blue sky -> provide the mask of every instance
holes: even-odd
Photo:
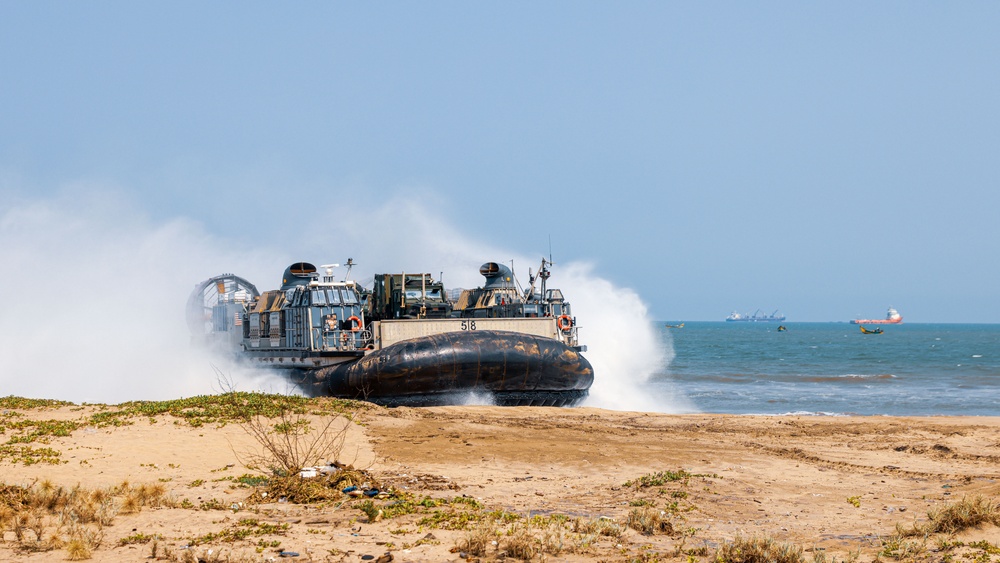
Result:
[[[387,3],[6,2],[0,5],[0,220],[0,244],[55,261],[15,219],[45,208],[59,221],[80,220],[80,228],[60,241],[74,254],[94,255],[87,263],[113,263],[124,257],[99,253],[108,237],[86,238],[89,229],[129,236],[188,232],[176,243],[217,248],[226,263],[194,259],[190,284],[224,270],[256,276],[289,260],[329,261],[350,255],[373,270],[440,269],[449,244],[475,243],[496,253],[474,262],[528,257],[533,263],[551,248],[557,263],[589,262],[593,274],[638,294],[656,320],[720,320],[733,310],[779,309],[794,321],[847,320],[857,315],[880,316],[892,304],[911,322],[998,322],[1000,174],[1000,3],[861,2]],[[348,223],[355,238],[331,236]],[[275,280],[255,278],[259,288],[271,287]],[[131,231],[116,223],[125,214]]]

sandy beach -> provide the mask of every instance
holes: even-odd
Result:
[[[5,443],[0,468],[8,508],[1,513],[0,561],[49,561],[88,557],[94,561],[464,561],[527,558],[538,561],[713,561],[718,549],[735,538],[757,536],[803,549],[806,560],[944,560],[961,556],[997,558],[985,547],[1000,544],[1000,529],[989,523],[952,534],[936,533],[903,539],[893,534],[928,520],[928,513],[979,495],[991,500],[1000,495],[1000,419],[961,417],[941,418],[671,415],[591,409],[467,407],[407,408],[356,407],[333,426],[345,429],[336,460],[364,473],[360,489],[380,488],[380,496],[354,498],[337,491],[332,499],[301,504],[267,492],[261,468],[246,467],[260,444],[239,424],[218,421],[196,424],[172,414],[123,418],[112,424],[97,424],[93,416],[107,407],[66,405],[20,408],[14,405],[1,409]],[[76,536],[90,538],[90,549],[71,551],[68,543],[74,524],[64,511],[10,506],[15,492],[58,490],[111,491],[106,522],[76,526]],[[152,500],[136,505],[126,492],[148,486]],[[67,432],[42,435],[38,430],[62,420],[72,423]],[[21,447],[50,448],[48,461],[26,454]],[[309,414],[314,429],[334,415]],[[645,517],[654,523],[648,530],[632,524]]]

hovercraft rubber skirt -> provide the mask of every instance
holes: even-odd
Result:
[[[365,400],[389,406],[422,406],[456,404],[483,401],[499,405],[572,406],[586,398],[594,377],[592,365],[575,350],[556,340],[522,333],[501,331],[468,331],[443,333],[403,341],[371,353],[355,362],[310,371],[304,374],[300,384],[316,394]]]

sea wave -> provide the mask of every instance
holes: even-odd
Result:
[[[809,382],[830,382],[841,383],[854,381],[861,382],[866,382],[874,380],[888,380],[898,378],[893,374],[852,374],[830,375],[823,375],[802,377],[800,381]]]

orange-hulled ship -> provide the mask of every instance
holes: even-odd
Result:
[[[903,318],[894,308],[890,307],[887,312],[887,315],[885,319],[857,319],[850,321],[853,324],[898,324],[902,322]]]

